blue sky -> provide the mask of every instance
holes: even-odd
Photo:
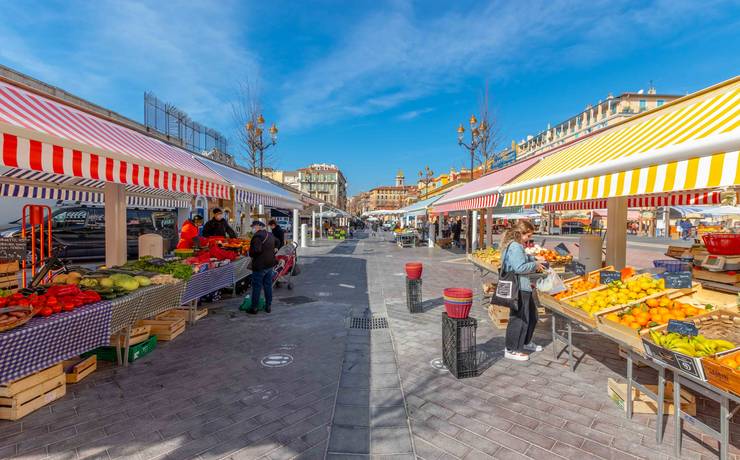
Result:
[[[149,90],[189,113],[192,118],[233,137],[237,126],[230,107],[238,98],[240,83],[247,81],[258,88],[267,121],[277,120],[281,132],[274,165],[288,170],[314,162],[336,162],[348,178],[351,194],[391,181],[399,167],[411,178],[426,164],[437,172],[467,164],[465,152],[457,146],[455,127],[478,109],[480,96],[487,83],[502,146],[567,118],[610,93],[647,89],[651,79],[659,92],[684,94],[740,74],[740,1],[645,0],[641,1],[400,1],[214,1],[210,2],[66,1],[0,1],[5,20],[0,21],[0,62],[137,120],[143,121],[143,92]]]

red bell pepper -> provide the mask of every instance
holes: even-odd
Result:
[[[40,310],[39,313],[42,316],[47,317],[51,315],[52,315],[53,311],[50,307],[45,307]]]
[[[50,287],[47,291],[47,295],[59,296],[76,295],[81,292],[78,286],[74,285],[59,285]]]

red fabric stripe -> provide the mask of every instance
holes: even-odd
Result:
[[[99,180],[99,156],[95,154],[90,154],[90,174],[92,179]]]
[[[17,148],[17,137],[9,134],[3,133],[3,164],[8,167],[18,167]]]
[[[38,141],[31,140],[29,144],[29,165],[32,170],[39,171],[43,171],[42,158],[42,143]]]
[[[127,162],[123,161],[120,161],[119,172],[119,177],[120,183],[124,184],[128,183],[127,180]]]
[[[73,150],[73,154],[72,156],[73,162],[72,167],[73,165],[72,172],[73,176],[78,177],[83,177],[82,166],[82,152],[78,150]]]
[[[154,187],[157,188],[161,188],[160,185],[160,171],[159,169],[155,169],[154,172]]]
[[[169,181],[169,177],[170,175],[168,171],[163,171],[163,183],[161,188],[168,190],[171,190],[171,186]]]
[[[114,171],[114,161],[110,158],[106,158],[106,163],[105,167],[106,171],[106,180],[110,182],[114,182],[113,169]]]
[[[53,151],[53,157],[52,161],[53,165],[53,172],[57,174],[64,174],[64,166],[63,162],[64,158],[64,149],[60,146],[54,145],[52,149]]]
[[[132,183],[135,185],[140,185],[139,178],[139,165],[135,163],[132,163]]]
[[[144,166],[144,186],[149,187],[150,187],[150,168],[146,166]]]

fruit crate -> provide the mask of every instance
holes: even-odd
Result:
[[[658,407],[656,401],[633,386],[632,391],[633,413],[638,414],[657,414]],[[618,383],[615,379],[608,378],[607,394],[618,407],[626,412],[627,390],[627,384]],[[696,416],[696,397],[684,388],[681,388],[681,410],[686,413],[692,416]],[[673,386],[672,382],[666,382],[664,401],[664,415],[670,415],[674,413],[673,392]],[[646,385],[647,388],[657,395],[658,391],[657,385]]]
[[[129,347],[143,342],[149,339],[151,332],[151,326],[136,326],[131,329],[129,341]],[[112,336],[110,342],[111,346],[116,346],[116,339],[118,339],[120,348],[125,346],[125,336],[122,334],[117,334]]]
[[[680,370],[689,375],[698,379],[706,381],[707,379],[703,369],[702,357],[691,356],[665,348],[653,342],[650,336],[650,331],[661,332],[666,329],[668,325],[663,325],[641,332],[641,337],[646,355],[655,360],[662,362]],[[721,339],[729,341],[736,345],[740,344],[740,332],[735,332],[740,330],[740,314],[733,312],[720,310],[706,313],[695,317],[688,321],[695,324],[700,333],[709,339]],[[727,334],[726,330],[732,330],[733,334]],[[740,349],[736,347],[733,351]]]
[[[63,361],[62,365],[63,365],[66,377],[66,384],[74,384],[78,383],[91,374],[97,369],[97,359],[96,355],[92,355],[85,358],[77,358]]]
[[[510,313],[510,309],[507,307],[490,304],[488,308],[488,312],[494,328],[499,329],[506,329],[508,326]]]
[[[188,321],[191,309],[187,308],[176,308],[167,311],[156,316],[156,319],[179,318],[183,319]],[[203,308],[201,309],[195,310],[195,316],[194,321],[197,321],[207,316],[208,314],[208,308]]]
[[[13,262],[0,263],[0,289],[5,290],[16,291],[19,286],[19,274],[20,266],[17,261],[11,261]]]
[[[152,335],[145,341],[130,347],[128,361],[130,363],[142,358],[152,352],[156,348],[157,340],[157,335]],[[116,347],[108,346],[106,347],[100,347],[90,352],[82,354],[83,357],[95,355],[99,361],[117,362],[117,356]]]
[[[140,320],[135,326],[150,326],[151,334],[153,334],[157,337],[159,341],[169,341],[173,340],[178,336],[185,331],[186,325],[185,319],[178,317],[157,317],[160,319]]]
[[[658,299],[664,296],[675,302],[676,301],[688,304],[700,310],[700,314],[706,313],[706,307],[711,304],[714,308],[712,310],[720,308],[725,309],[732,309],[735,301],[734,296],[704,289],[700,284],[696,283],[690,289],[674,290],[668,290],[662,295],[654,299]],[[643,353],[644,349],[640,332],[625,325],[614,321],[608,317],[612,314],[618,314],[646,301],[633,302],[624,306],[600,311],[595,315],[597,322],[597,330],[631,347],[639,353]],[[645,328],[650,329],[658,326]]]
[[[459,379],[478,376],[476,339],[477,321],[475,318],[458,319],[450,318],[446,313],[442,313],[442,328],[443,362],[452,375]]]
[[[736,350],[732,350],[726,352],[720,353],[713,357],[706,357],[701,359],[704,373],[709,383],[719,388],[740,396],[740,371],[736,368],[729,367],[721,363],[720,359],[731,357],[735,359],[740,359],[740,353]]]
[[[4,384],[0,386],[0,420],[18,420],[62,397],[66,394],[66,379],[62,363],[55,365],[26,377]]]
[[[411,279],[407,277],[406,280],[407,308],[410,313],[419,313],[423,312],[422,301],[422,279]]]

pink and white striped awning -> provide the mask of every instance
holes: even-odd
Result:
[[[7,83],[0,81],[0,165],[27,170],[48,172],[53,174],[183,193],[229,199],[231,186],[209,169],[193,158],[190,153],[129,128]]]
[[[490,208],[495,207],[498,205],[500,195],[496,194],[491,194],[489,195],[480,196],[442,205],[433,205],[433,210],[434,214],[474,209]]]
[[[681,192],[673,194],[648,195],[644,196],[628,197],[628,208],[639,208],[652,207],[675,206],[708,205],[713,205],[721,203],[721,193],[718,191],[700,191],[696,192]],[[607,199],[599,199],[595,200],[588,200],[546,204],[544,208],[548,211],[591,210],[607,208]]]

